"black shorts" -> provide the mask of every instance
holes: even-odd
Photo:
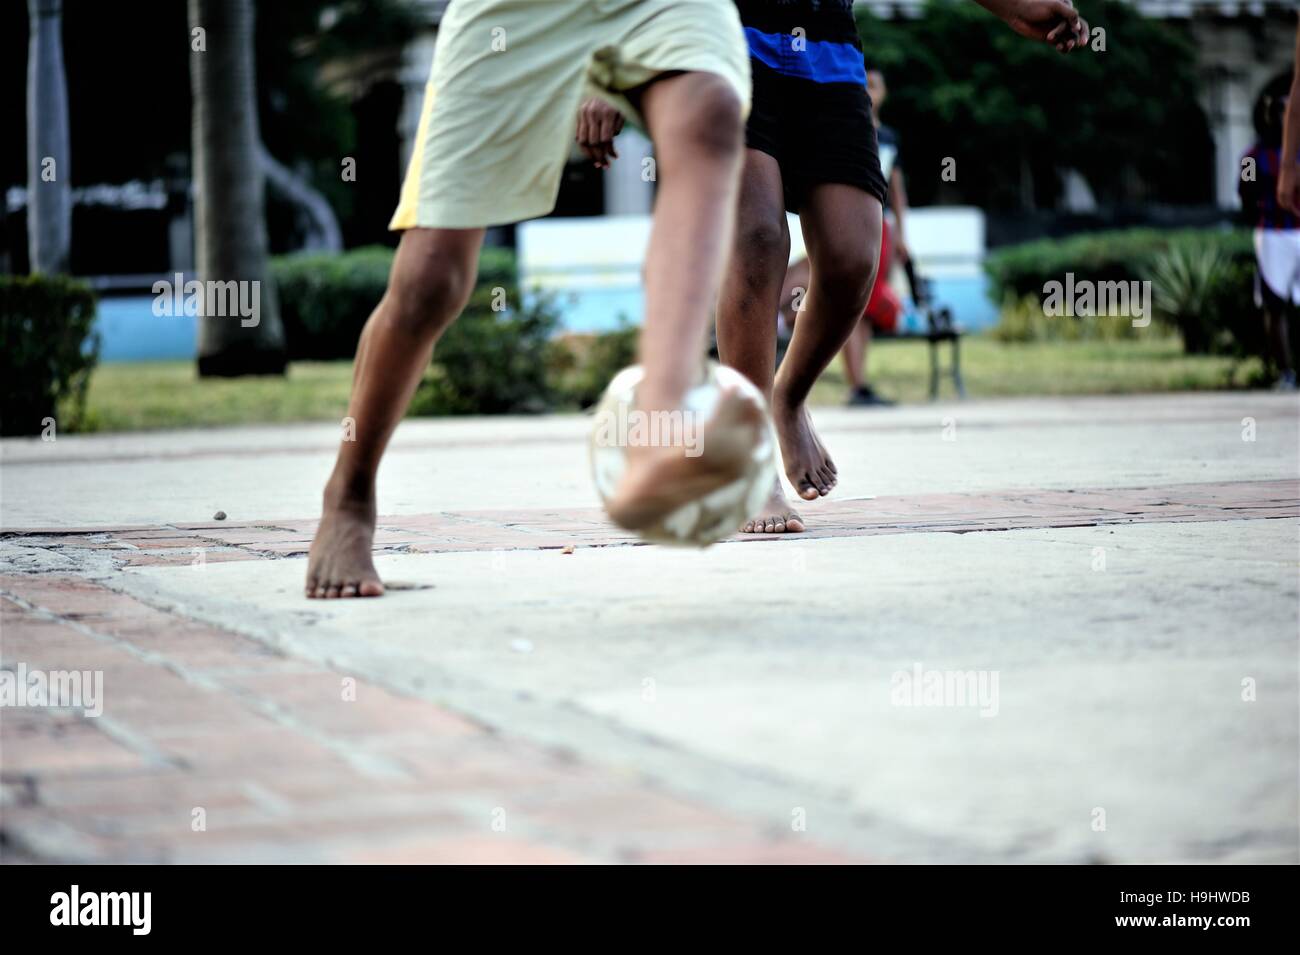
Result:
[[[746,127],[746,146],[773,156],[779,163],[784,183],[786,209],[797,212],[813,186],[824,183],[841,183],[858,187],[884,203],[887,189],[879,158],[876,135],[850,0],[788,0],[777,5],[768,0],[737,0],[750,44],[753,81],[752,109]],[[790,43],[797,30],[804,48],[796,52]]]

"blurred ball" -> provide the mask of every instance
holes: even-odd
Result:
[[[701,381],[687,392],[681,411],[647,413],[636,410],[634,393],[644,374],[641,366],[626,367],[613,378],[595,409],[595,421],[590,446],[594,483],[603,502],[609,502],[624,472],[627,447],[644,443],[680,445],[703,454],[708,452],[701,439],[724,389],[731,389],[761,410],[765,426],[739,478],[672,512],[653,525],[637,532],[642,539],[670,545],[706,547],[735,533],[763,507],[775,480],[774,444],[764,396],[745,376],[730,368],[709,361]]]

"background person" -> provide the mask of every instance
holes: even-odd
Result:
[[[894,333],[903,305],[888,282],[894,263],[904,264],[911,260],[904,236],[908,204],[899,155],[900,146],[897,131],[880,121],[880,112],[888,91],[882,71],[872,69],[866,74],[882,168],[888,183],[888,210],[883,224],[878,271],[872,295],[860,320],[854,328],[841,353],[848,387],[847,403],[852,406],[888,406],[895,403],[877,394],[868,381],[868,361],[873,329],[885,333]]]
[[[1244,156],[1254,164],[1254,177],[1242,176],[1239,187],[1243,213],[1253,230],[1257,265],[1256,302],[1263,307],[1266,334],[1272,358],[1278,369],[1277,387],[1283,390],[1296,390],[1296,379],[1289,339],[1288,312],[1291,306],[1300,305],[1300,215],[1279,201],[1284,168],[1292,177],[1296,174],[1296,161],[1293,156],[1288,163],[1283,160],[1283,116],[1289,109],[1289,85],[1271,84],[1261,94],[1255,108],[1255,122],[1259,140]]]

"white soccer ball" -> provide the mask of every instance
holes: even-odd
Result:
[[[775,480],[774,443],[764,396],[742,373],[709,361],[700,382],[687,392],[681,411],[646,413],[635,408],[635,392],[644,375],[641,366],[626,367],[612,379],[596,408],[590,447],[594,482],[602,501],[608,502],[624,473],[627,447],[646,442],[684,446],[688,452],[702,453],[700,438],[715,409],[722,390],[733,389],[760,409],[766,424],[740,478],[672,512],[656,524],[638,532],[643,539],[669,545],[706,547],[735,533],[763,507]]]

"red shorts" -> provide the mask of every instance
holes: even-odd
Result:
[[[874,330],[884,333],[894,333],[897,329],[898,321],[903,309],[903,305],[888,281],[892,258],[892,248],[888,223],[882,220],[882,231],[878,269],[874,286],[863,315],[870,321]]]

